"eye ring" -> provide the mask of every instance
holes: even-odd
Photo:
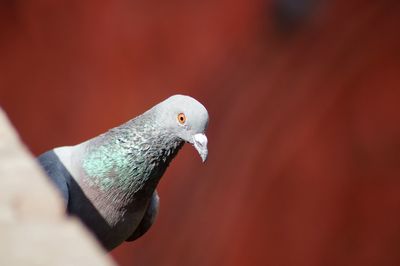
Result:
[[[179,115],[178,113],[177,119],[179,123],[183,125],[183,123],[184,125],[186,121],[186,117],[184,113],[180,113]]]

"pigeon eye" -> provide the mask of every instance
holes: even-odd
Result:
[[[179,123],[182,124],[184,124],[186,121],[186,117],[184,113],[180,113],[177,118]]]

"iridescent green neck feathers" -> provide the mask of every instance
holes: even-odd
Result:
[[[146,186],[146,190],[154,189],[165,170],[184,142],[180,139],[174,136],[165,130],[160,129],[159,125],[152,124],[152,119],[146,113],[89,141],[86,145],[82,161],[82,165],[85,175],[85,182],[90,186],[95,186],[104,191],[112,190],[125,191],[132,193],[136,193]]]

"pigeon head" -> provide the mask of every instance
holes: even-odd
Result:
[[[205,107],[199,102],[192,97],[181,95],[174,95],[160,103],[154,107],[157,113],[156,119],[158,124],[160,125],[171,134],[180,139],[193,145],[200,155],[204,163],[207,158],[208,153],[207,146],[207,138],[205,133],[208,123],[208,113]]]

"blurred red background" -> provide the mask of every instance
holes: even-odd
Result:
[[[161,100],[175,93],[189,94],[202,102],[209,109],[209,159],[204,166],[192,147],[184,147],[160,182],[161,209],[157,222],[147,234],[138,241],[121,246],[111,253],[120,265],[400,265],[400,117],[399,113],[400,81],[400,1],[245,0],[189,1],[97,1],[57,0],[15,1],[9,0],[0,2],[0,104],[8,114],[24,141],[35,155],[57,146],[74,144],[92,137],[135,116]]]

